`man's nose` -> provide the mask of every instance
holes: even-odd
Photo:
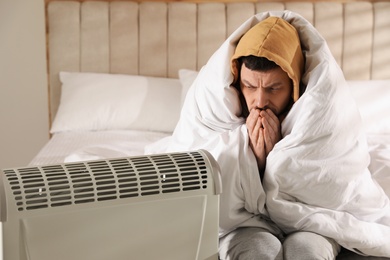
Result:
[[[262,88],[259,88],[256,96],[256,106],[261,109],[261,108],[265,108],[268,104],[268,99]]]

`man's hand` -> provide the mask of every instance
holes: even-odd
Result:
[[[266,157],[269,154],[275,145],[275,144],[281,140],[281,127],[280,122],[277,116],[269,109],[268,109],[261,111],[260,116],[261,118],[262,116],[262,121],[264,128],[264,137],[265,143]]]
[[[258,166],[261,171],[264,171],[266,162],[266,158],[271,151],[275,145],[281,138],[280,124],[279,120],[275,114],[269,109],[264,110],[260,111],[259,109],[252,109],[246,121],[248,131],[250,140],[250,146],[256,157]]]
[[[265,169],[266,154],[265,147],[264,135],[264,131],[261,114],[261,111],[257,109],[252,109],[249,114],[246,121],[250,142],[250,146],[252,150],[255,155],[259,169],[262,171]]]

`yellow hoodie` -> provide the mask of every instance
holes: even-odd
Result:
[[[295,28],[286,21],[278,17],[270,17],[260,22],[247,31],[240,40],[233,55],[231,64],[234,77],[234,83],[237,82],[239,70],[237,59],[241,57],[251,55],[259,57],[264,57],[274,62],[284,70],[293,81],[293,100],[296,101],[299,97],[299,92],[300,80],[304,67],[304,60],[298,34]]]

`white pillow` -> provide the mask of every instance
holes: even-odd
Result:
[[[180,112],[182,88],[179,79],[175,79],[129,75],[110,74],[98,73],[60,72],[60,79],[62,83],[62,90],[59,108],[55,118],[50,132],[55,133],[67,131],[76,131],[83,130],[92,131],[116,129],[126,129],[145,130],[167,132],[172,132],[178,121]]]
[[[194,70],[186,69],[180,69],[178,72],[179,78],[182,85],[182,92],[181,96],[182,104],[181,104],[182,106],[184,102],[188,91],[198,75],[199,72]]]
[[[348,81],[350,88],[351,92],[357,103],[363,122],[363,126],[366,133],[371,134],[390,134],[390,80],[367,80],[365,81]]]

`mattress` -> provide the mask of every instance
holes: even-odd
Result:
[[[149,144],[161,139],[169,135],[170,133],[149,131],[127,130],[111,130],[109,131],[81,131],[63,132],[54,134],[49,141],[32,160],[29,165],[34,166],[86,160],[104,159],[140,155],[144,155],[144,147]]]

